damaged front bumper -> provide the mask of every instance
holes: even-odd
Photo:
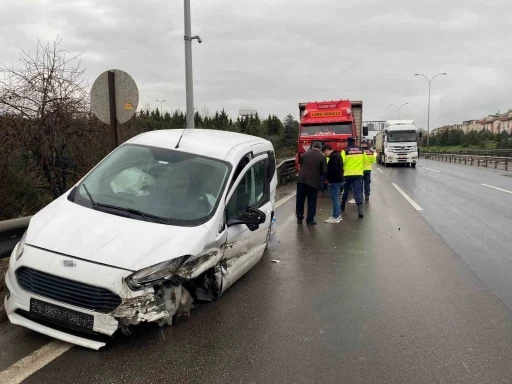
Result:
[[[141,290],[133,291],[125,284],[125,279],[132,271],[101,265],[76,259],[74,267],[69,268],[68,257],[28,246],[22,256],[17,262],[12,256],[5,282],[10,293],[5,300],[5,308],[11,323],[16,324],[64,341],[97,350],[105,345],[119,329],[125,334],[130,334],[132,326],[145,322],[156,322],[161,326],[170,325],[178,318],[189,318],[193,298],[183,284],[198,276],[204,267],[218,262],[219,253],[211,253],[203,259],[206,263],[196,263],[195,267],[189,266],[181,271],[183,275],[154,287],[148,287]],[[39,292],[30,285],[24,284],[19,280],[15,272],[23,267],[55,276],[65,281],[78,282],[91,287],[91,292],[96,288],[103,288],[118,296],[121,303],[108,313],[101,313],[93,308],[85,309],[56,296]],[[75,324],[65,324],[70,318],[63,319],[62,313],[80,313],[92,320],[92,326],[82,329]],[[33,299],[44,302],[51,306],[53,312],[47,319],[39,314],[35,317],[30,305]],[[204,273],[204,281],[209,281]],[[62,311],[55,316],[55,311]]]

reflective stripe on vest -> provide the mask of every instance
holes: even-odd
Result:
[[[342,157],[344,164],[344,176],[362,176],[365,166],[366,159],[366,155],[364,151],[360,148],[356,147],[348,147],[342,151]]]

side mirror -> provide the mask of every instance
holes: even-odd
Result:
[[[369,133],[368,127],[363,127],[363,136],[368,136],[368,131]]]
[[[229,227],[231,226],[245,224],[250,231],[254,231],[258,229],[261,224],[265,223],[266,219],[266,214],[258,209],[250,207],[247,207],[245,212],[236,217],[228,219],[227,226]]]
[[[421,140],[423,136],[423,132],[420,131],[419,133],[419,137]]]
[[[387,134],[388,132],[387,128],[386,130],[385,128],[384,133]]]

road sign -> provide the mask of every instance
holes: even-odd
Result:
[[[112,134],[113,148],[117,147],[118,143],[117,124],[123,124],[132,118],[138,105],[139,97],[137,85],[131,76],[122,70],[114,69],[102,73],[94,82],[91,91],[91,108],[96,117],[105,124],[110,124],[112,128]]]
[[[134,115],[138,105],[139,97],[137,85],[131,76],[122,70],[114,69],[115,70],[106,71],[99,75],[93,84],[91,92],[91,107],[93,112],[99,120],[109,125],[111,121],[110,111],[109,94],[108,73],[112,71],[115,75],[115,91],[116,109],[117,123],[122,124],[128,121]]]

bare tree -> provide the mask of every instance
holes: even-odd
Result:
[[[102,126],[90,124],[91,118],[87,79],[78,56],[59,48],[61,42],[59,38],[53,42],[44,44],[39,41],[34,54],[20,50],[20,61],[11,67],[0,63],[0,70],[4,75],[0,80],[0,116],[2,120],[2,131],[0,135],[0,148],[16,148],[19,153],[13,154],[18,160],[22,159],[25,172],[32,175],[37,186],[50,192],[52,198],[56,198],[66,191],[71,180],[75,180],[82,172],[81,167],[87,167],[92,161],[90,151],[91,144],[105,133]]]

